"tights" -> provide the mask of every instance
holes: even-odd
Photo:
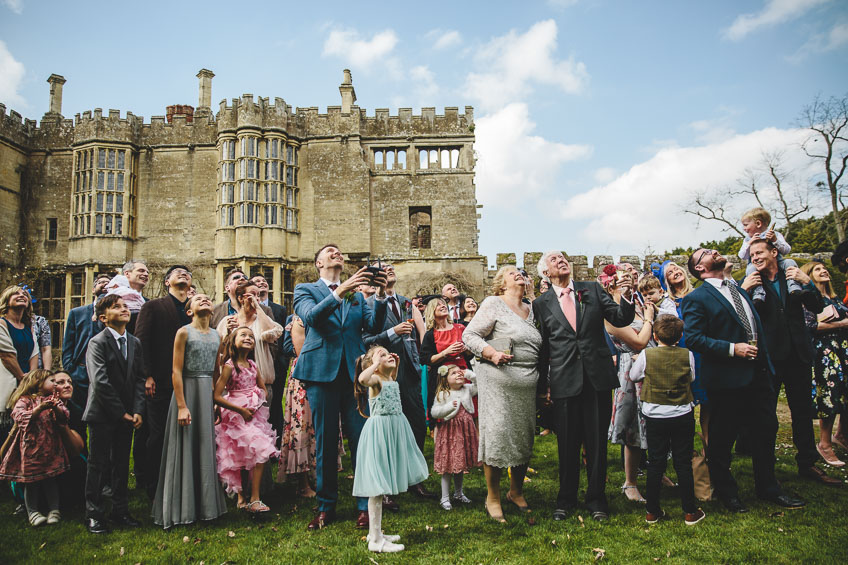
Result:
[[[50,478],[39,481],[25,484],[24,489],[25,506],[29,515],[34,512],[38,512],[39,495],[42,491],[46,499],[48,507],[50,511],[59,509],[59,489],[55,478]]]
[[[464,473],[457,473],[452,475],[448,473],[444,473],[441,478],[441,493],[442,499],[449,499],[450,481],[451,476],[453,476],[455,485],[454,494],[458,496],[463,493],[463,483]]]

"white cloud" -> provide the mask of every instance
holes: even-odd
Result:
[[[439,88],[435,81],[435,76],[428,66],[423,65],[414,67],[409,71],[410,78],[414,81],[414,88],[415,96],[420,100],[432,102],[433,98],[438,94]]]
[[[746,134],[738,134],[719,142],[701,146],[660,149],[651,159],[635,166],[615,179],[558,203],[561,218],[584,224],[583,237],[601,246],[607,245],[620,249],[622,253],[639,252],[649,245],[661,251],[680,245],[684,246],[708,239],[727,237],[721,231],[721,226],[714,222],[702,222],[696,232],[697,217],[681,212],[682,206],[689,202],[694,191],[735,185],[747,168],[757,167],[764,152],[783,151],[785,170],[810,171],[810,162],[799,149],[799,144],[807,135],[807,130],[768,128]]]
[[[15,13],[19,15],[23,13],[23,0],[2,0],[3,4],[10,10]]]
[[[505,35],[495,38],[479,49],[475,57],[475,62],[480,71],[469,73],[466,80],[465,91],[468,96],[479,101],[483,110],[493,110],[520,99],[529,93],[533,84],[552,86],[566,93],[576,94],[583,91],[589,79],[584,63],[576,61],[573,56],[566,59],[556,59],[557,39],[557,23],[551,19],[534,24],[527,32],[521,34],[513,30]]]
[[[434,41],[433,48],[436,50],[440,50],[459,45],[462,41],[461,34],[455,30],[448,30],[434,29],[427,33],[425,37]]]
[[[792,55],[786,58],[793,63],[799,63],[808,56],[835,50],[848,44],[848,22],[837,22],[828,32],[814,35]]]
[[[383,59],[389,62],[388,57],[394,49],[398,42],[397,36],[393,30],[389,29],[376,33],[369,39],[363,39],[355,29],[333,29],[324,43],[323,56],[337,56],[347,61],[351,66],[365,68]]]
[[[28,106],[24,98],[20,95],[19,91],[25,72],[25,68],[23,64],[15,59],[8,49],[4,42],[0,39],[0,102],[5,103],[9,107],[23,108]]]
[[[603,167],[596,170],[593,175],[596,182],[601,183],[607,183],[615,179],[617,175],[616,169],[609,167]]]
[[[735,41],[741,40],[749,34],[762,28],[775,26],[798,18],[814,8],[831,0],[767,0],[763,9],[756,13],[740,14],[723,33],[726,38]]]
[[[569,145],[549,141],[532,133],[537,125],[530,120],[528,106],[523,103],[513,103],[491,114],[477,119],[475,133],[475,150],[477,154],[476,181],[478,200],[485,205],[508,208],[516,206],[517,199],[524,201],[540,195],[547,189],[556,184],[556,179],[562,165],[567,162],[585,158],[591,155],[593,148],[583,145]]]
[[[689,127],[695,132],[697,141],[703,143],[714,144],[732,138],[736,133],[727,117],[717,118],[719,119],[707,120],[697,120],[690,123]]]

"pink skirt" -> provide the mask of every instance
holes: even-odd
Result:
[[[435,430],[434,465],[434,472],[441,474],[451,474],[462,473],[481,464],[478,460],[478,433],[472,417],[461,404],[457,415],[453,418],[439,424]]]

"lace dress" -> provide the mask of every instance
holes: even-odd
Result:
[[[629,374],[637,353],[614,337],[610,336],[619,353],[618,376],[620,387],[615,390],[612,417],[608,433],[608,438],[612,443],[626,445],[647,450],[645,420],[641,413],[641,402],[639,396],[641,389],[641,383],[637,384],[626,378]],[[630,326],[637,333],[641,332],[644,322],[638,316]]]
[[[384,381],[379,395],[369,399],[370,416],[363,427],[358,444],[353,490],[353,496],[368,497],[383,495],[394,495],[406,491],[410,485],[418,484],[427,478],[429,474],[427,464],[416,443],[411,428],[402,411],[399,387],[397,381]]]
[[[499,297],[493,296],[485,299],[463,334],[463,341],[470,351],[479,357],[490,339],[509,338],[513,340],[513,359],[509,364],[498,367],[486,362],[476,363],[474,370],[477,377],[479,416],[479,459],[488,465],[501,468],[518,466],[528,463],[532,455],[535,431],[536,411],[536,385],[539,377],[537,367],[542,338],[535,326],[532,308],[526,321],[518,315]]]

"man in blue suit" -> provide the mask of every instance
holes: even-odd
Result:
[[[80,434],[84,440],[87,436],[87,426],[81,419],[87,405],[89,382],[88,374],[86,368],[86,353],[90,339],[99,333],[104,327],[102,323],[94,320],[95,304],[98,298],[105,293],[105,288],[110,279],[110,274],[102,273],[95,278],[93,288],[93,303],[73,308],[69,313],[66,323],[62,347],[62,365],[65,371],[71,376],[73,384],[73,395],[70,407],[71,416],[69,426]]]
[[[362,294],[354,291],[358,285],[372,281],[365,267],[343,282],[339,281],[344,265],[344,259],[337,245],[329,244],[324,246],[315,254],[315,264],[320,278],[317,282],[298,284],[294,292],[293,309],[307,328],[306,338],[297,363],[297,378],[304,383],[312,414],[316,445],[316,466],[318,502],[318,512],[308,526],[309,530],[321,529],[336,519],[335,509],[338,498],[338,472],[337,467],[340,415],[355,467],[357,443],[365,419],[357,411],[353,391],[356,359],[366,351],[361,332],[377,333],[382,330],[386,314],[385,289],[386,283],[385,274],[381,271],[373,280],[378,289],[376,303],[370,307]],[[367,499],[357,498],[357,528],[368,528]]]
[[[700,377],[709,399],[711,410],[707,456],[712,485],[716,496],[732,512],[743,513],[749,511],[739,498],[738,486],[731,472],[731,449],[741,426],[750,429],[755,488],[758,497],[787,508],[800,508],[805,502],[783,492],[774,475],[775,458],[774,449],[778,423],[775,412],[776,398],[771,377],[774,371],[764,339],[765,333],[759,316],[746,292],[742,291],[733,280],[725,278],[726,259],[716,250],[699,249],[688,258],[688,269],[692,275],[702,280],[703,284],[682,299],[681,311],[684,322],[687,347],[701,354]]]

